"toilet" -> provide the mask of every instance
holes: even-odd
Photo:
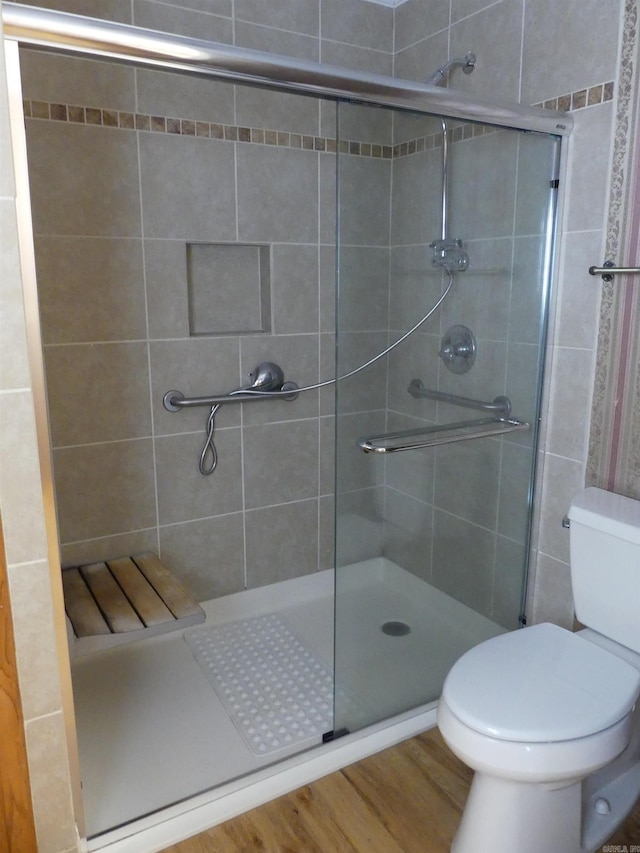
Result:
[[[475,771],[464,812],[450,851],[459,853],[595,853],[623,821],[640,796],[640,502],[595,488],[587,488],[576,495],[569,510],[571,575],[576,617],[586,628],[574,633],[547,622],[500,635],[472,648],[455,663],[446,678],[438,708],[438,726],[451,751]]]

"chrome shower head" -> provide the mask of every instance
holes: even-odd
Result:
[[[279,365],[271,362],[261,362],[249,375],[251,382],[244,390],[259,391],[265,392],[281,390],[284,380],[284,374]]]

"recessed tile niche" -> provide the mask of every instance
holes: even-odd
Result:
[[[265,245],[217,243],[187,243],[187,270],[190,334],[194,336],[209,335],[259,333],[269,333],[271,329],[270,308],[270,247]]]

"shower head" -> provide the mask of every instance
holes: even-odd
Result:
[[[429,85],[437,85],[443,81],[453,68],[461,67],[464,74],[468,74],[472,73],[475,67],[477,59],[475,53],[469,52],[462,58],[456,58],[451,60],[436,70],[425,82]]]
[[[267,392],[272,391],[280,391],[284,382],[284,374],[279,365],[271,362],[261,362],[249,375],[251,383],[242,390]]]

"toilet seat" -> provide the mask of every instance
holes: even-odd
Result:
[[[452,668],[444,684],[442,698],[455,717],[465,726],[488,738],[530,744],[557,743],[590,737],[611,728],[628,716],[640,693],[640,672],[617,656],[579,636],[552,624],[544,623],[490,639],[467,652]]]

